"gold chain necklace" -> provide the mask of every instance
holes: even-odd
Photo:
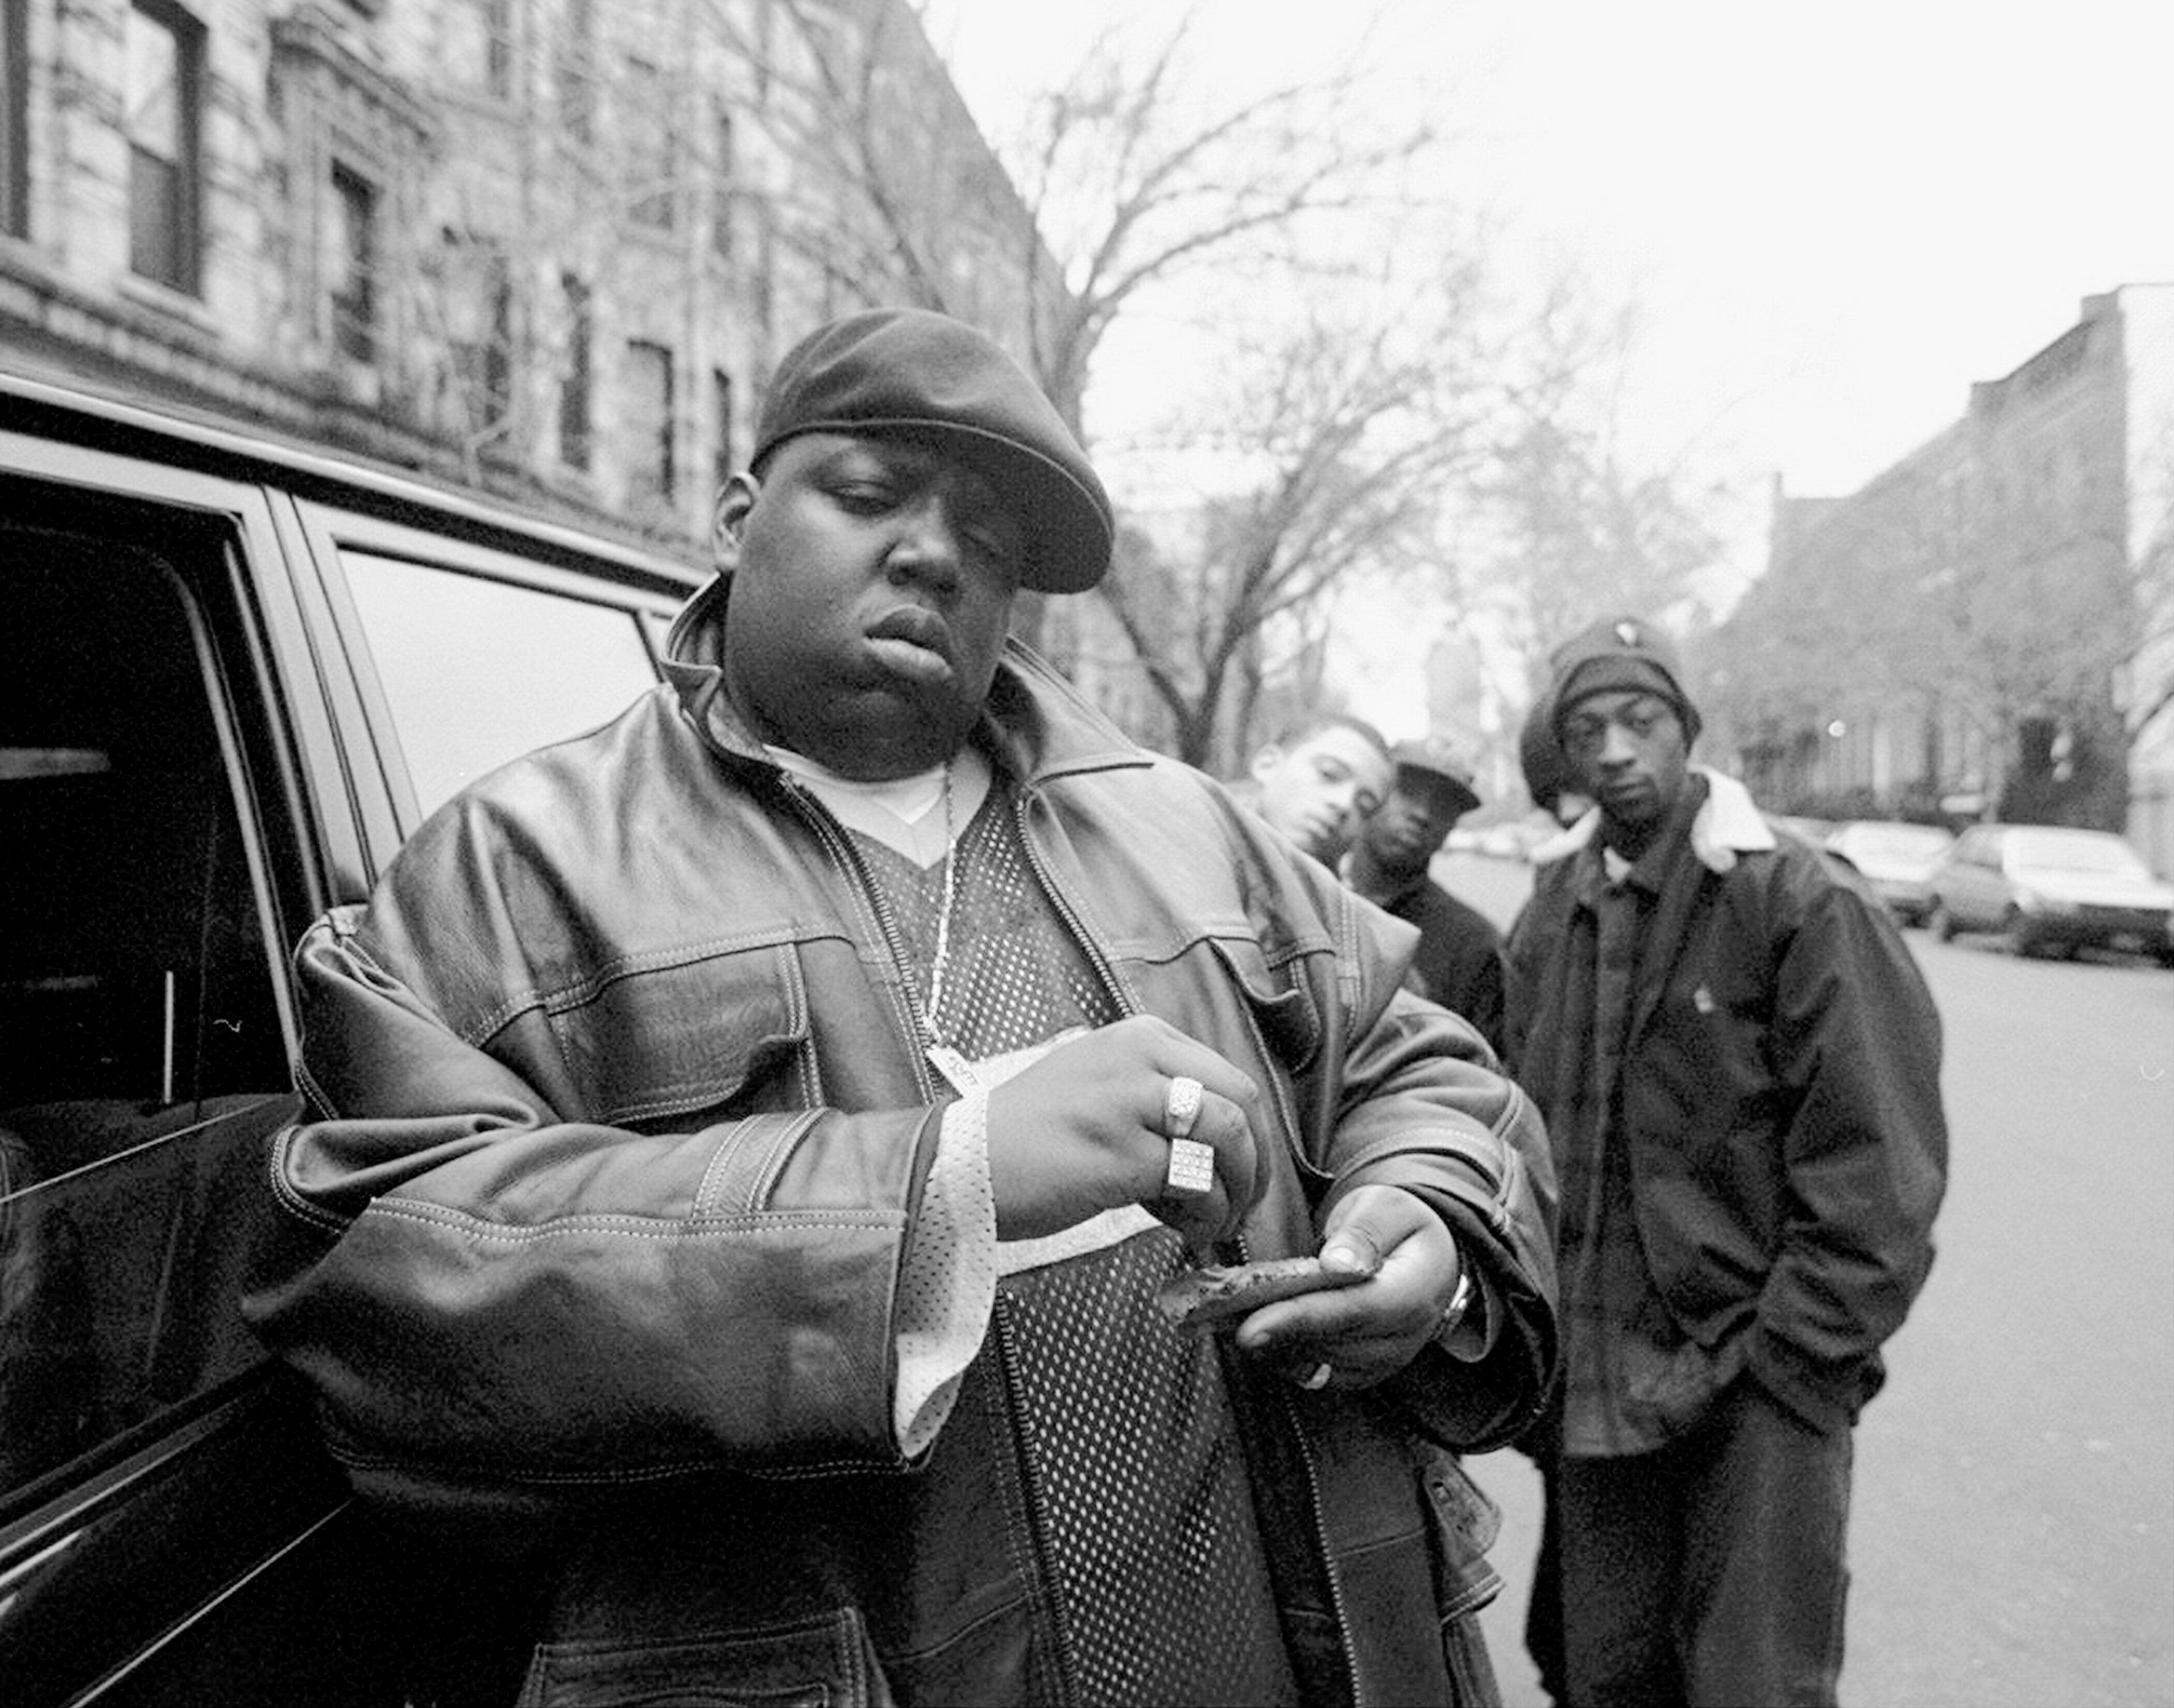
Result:
[[[941,1010],[956,890],[956,868],[952,761],[947,759],[941,780],[945,840],[943,887],[928,997],[921,1024],[928,1040],[924,1053],[931,1063],[963,1096],[982,1084],[965,1055],[944,1039],[941,1026]]]

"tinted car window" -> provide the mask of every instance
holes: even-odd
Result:
[[[265,1138],[292,1107],[274,977],[278,962],[236,803],[243,785],[204,624],[182,578],[166,562],[108,542],[0,528],[0,1497],[248,1368],[262,1356],[234,1306],[256,1223]]]
[[[656,681],[656,669],[637,615],[629,609],[348,548],[340,559],[396,727],[419,809],[427,813],[485,772],[530,749],[590,730],[614,717]]]

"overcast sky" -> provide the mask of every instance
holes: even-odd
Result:
[[[1850,492],[1961,414],[1971,382],[2007,374],[2075,322],[2081,297],[2126,283],[2174,280],[2174,0],[1205,0],[1203,31],[1235,90],[1335,58],[1338,32],[1377,15],[1393,87],[1462,136],[1460,197],[1506,213],[1533,265],[1575,259],[1603,290],[1636,300],[1644,327],[1625,424],[1658,459],[1687,451],[1744,495],[1720,581],[1738,585],[1764,565],[1764,494],[1777,473],[1797,495]],[[1024,91],[1054,79],[1099,23],[1122,15],[1171,16],[1176,0],[927,0],[931,33],[991,135],[1006,134]]]
[[[1645,316],[1638,407],[1658,445],[1695,440],[1809,492],[1849,491],[1960,413],[1970,382],[2007,373],[2074,322],[2080,297],[2123,283],[2174,278],[2174,3],[2155,0],[1389,0],[1383,37],[1414,102],[1452,97],[1472,190],[1514,215],[1522,243],[1584,260],[1598,279],[1635,295]],[[1143,8],[1143,0],[928,0],[931,25],[971,105],[1002,135],[1022,90],[1057,74],[1097,20]],[[1328,33],[1368,17],[1366,0],[1208,0],[1203,20],[1234,85],[1292,73],[1335,46]]]

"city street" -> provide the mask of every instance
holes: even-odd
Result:
[[[2174,1337],[2166,1313],[2174,1295],[2174,973],[2142,963],[2020,961],[1987,939],[1944,944],[1909,933],[1944,1019],[1952,1175],[1930,1284],[1890,1352],[1890,1382],[1859,1426],[1851,1555],[1850,1645],[1841,1694],[1855,1708],[2160,1707],[2174,1700]],[[1527,1462],[1504,1452],[1474,1461],[1474,1472],[1506,1509],[1495,1558],[1510,1586],[1486,1617],[1510,1708],[1543,1703],[1519,1635],[1537,1526],[1537,1486]],[[1437,865],[1445,884],[1499,919],[1515,910],[1525,878],[1513,863],[1457,855]]]

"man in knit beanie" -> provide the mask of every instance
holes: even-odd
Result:
[[[1507,1047],[1512,1071],[1543,1108],[1559,1179],[1564,1379],[1550,1418],[1527,1440],[1542,1467],[1549,1508],[1528,1636],[1550,1691],[1574,1704],[1832,1704],[1841,1654],[1845,1535],[1854,1419],[1883,1380],[1879,1347],[1898,1327],[1926,1275],[1946,1165],[1938,1017],[1911,956],[1879,902],[1801,845],[1774,836],[1739,782],[1690,763],[1701,722],[1673,643],[1652,623],[1622,616],[1593,624],[1556,651],[1544,706],[1573,785],[1598,805],[1577,824],[1571,851],[1543,868],[1508,945]]]

